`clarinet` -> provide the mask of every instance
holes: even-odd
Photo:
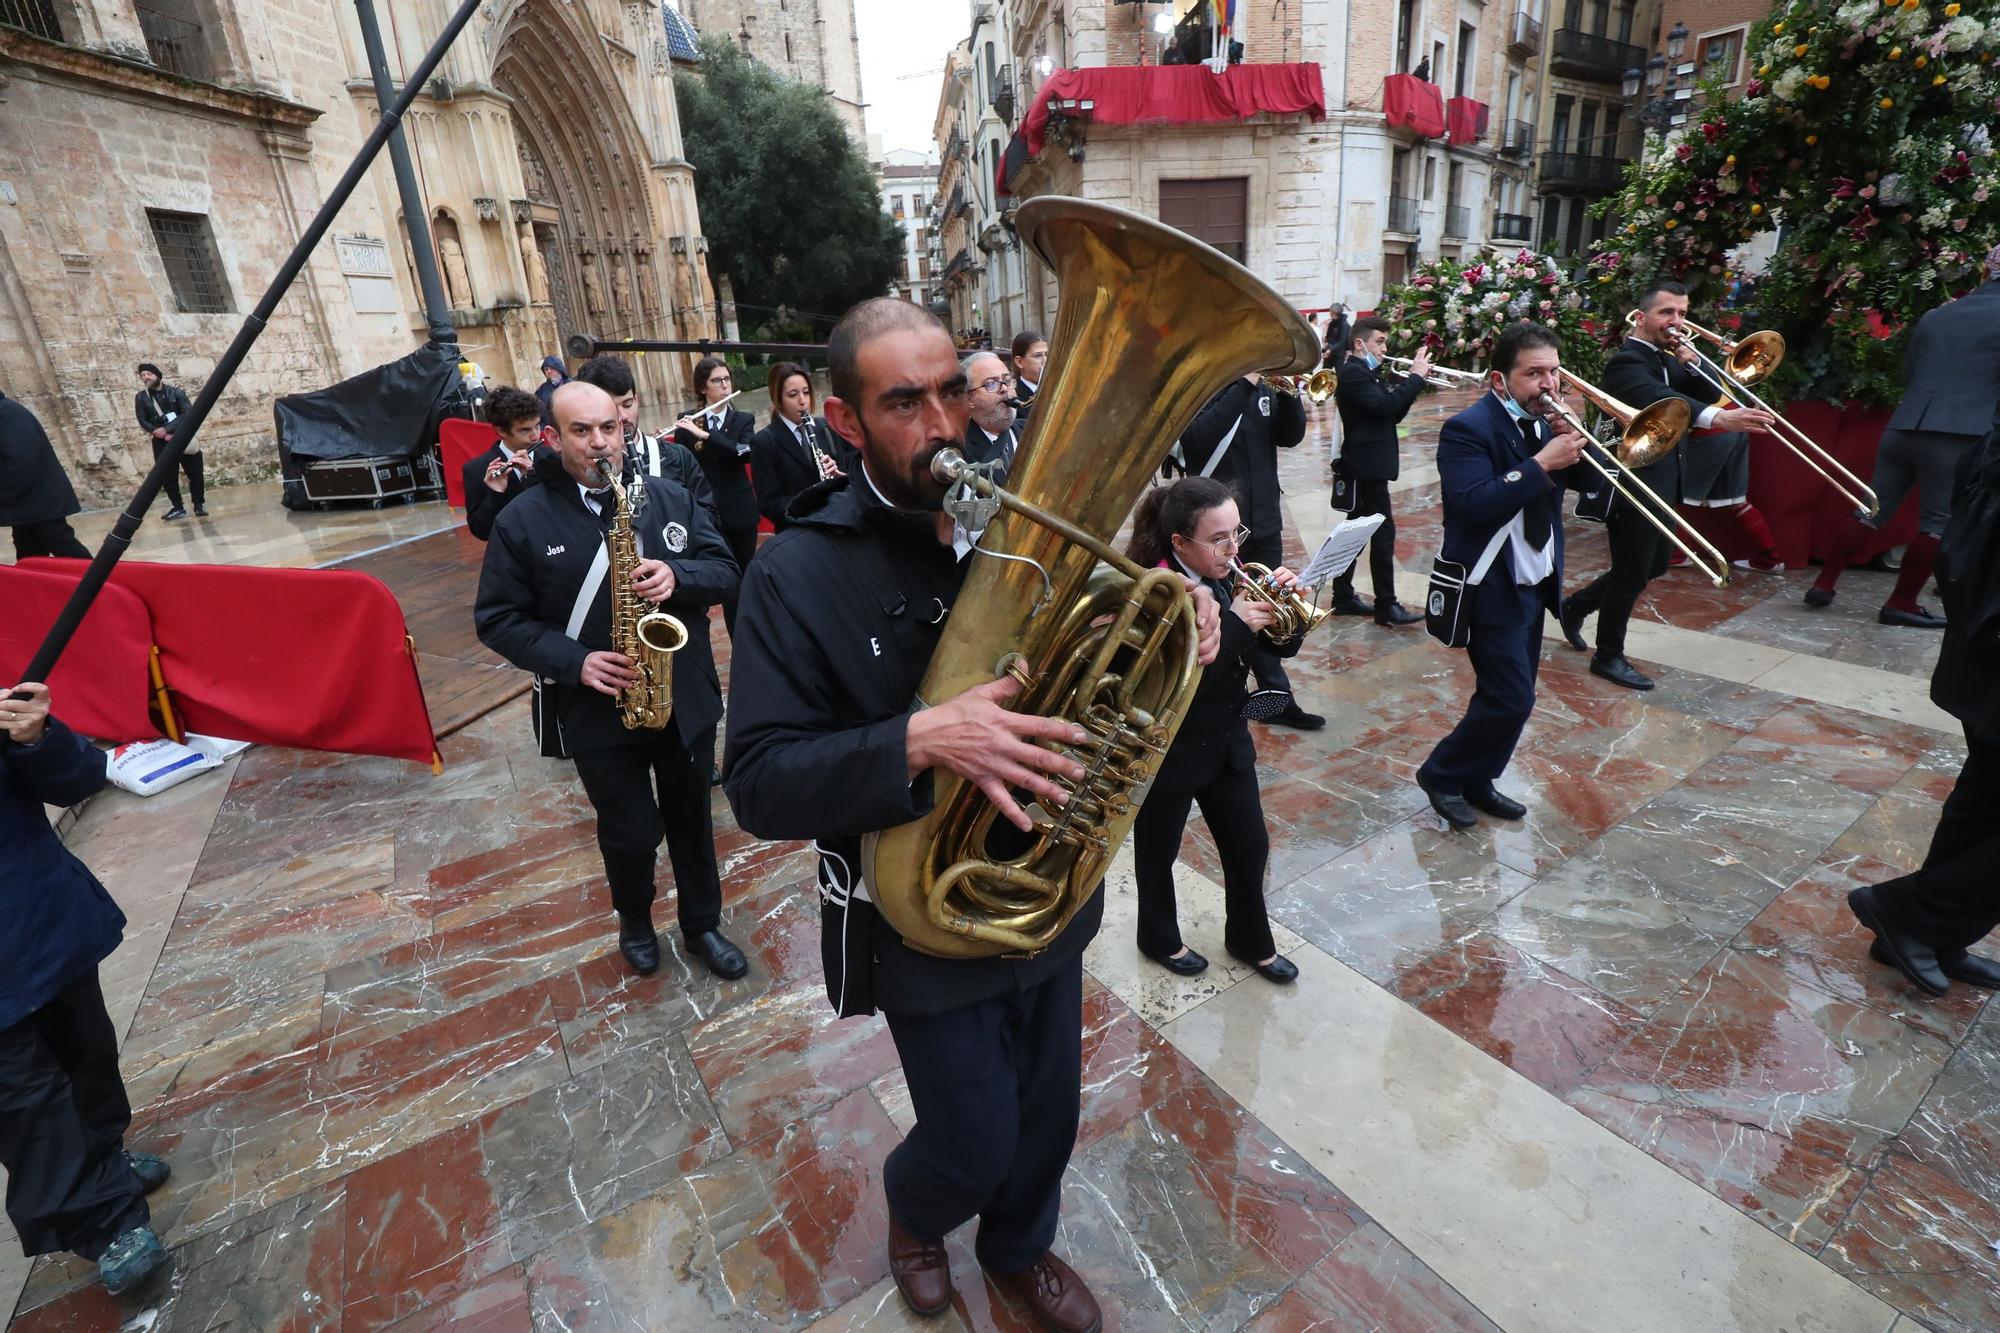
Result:
[[[802,423],[804,436],[818,469],[822,481],[842,475],[836,460],[819,446],[811,415],[807,414]]]

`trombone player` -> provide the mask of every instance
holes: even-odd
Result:
[[[1379,625],[1399,626],[1418,622],[1424,617],[1400,605],[1395,592],[1395,526],[1390,511],[1389,484],[1400,475],[1398,427],[1425,387],[1431,368],[1428,348],[1418,348],[1408,375],[1390,385],[1380,375],[1391,325],[1377,316],[1367,316],[1353,323],[1348,353],[1339,365],[1336,397],[1343,438],[1342,454],[1334,463],[1334,509],[1345,509],[1351,518],[1380,513],[1384,520],[1369,542],[1369,564],[1374,593],[1373,604],[1363,602],[1354,592],[1354,570],[1351,566],[1335,577],[1332,609],[1336,615],[1372,615]]]

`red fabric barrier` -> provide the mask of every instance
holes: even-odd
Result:
[[[1051,100],[1093,101],[1093,109],[1073,112],[1098,124],[1205,123],[1244,119],[1259,113],[1306,113],[1317,121],[1325,118],[1324,82],[1318,63],[1296,64],[1239,64],[1218,75],[1201,65],[1099,67],[1055,70],[1033,99],[1021,131],[1029,155],[1041,153]]]
[[[1455,97],[1446,102],[1446,117],[1449,142],[1455,145],[1475,143],[1485,135],[1488,127],[1490,110],[1487,104],[1468,97]]]
[[[1750,498],[1770,521],[1781,557],[1788,566],[1801,567],[1827,556],[1855,507],[1790,449],[1772,438],[1753,435]],[[1828,451],[1865,484],[1872,476],[1875,453],[1890,412],[1850,403],[1840,408],[1817,400],[1782,405],[1785,418]],[[1907,543],[1916,535],[1918,516],[1913,500],[1897,515],[1890,516],[1876,536],[1865,543],[1858,558],[1865,562],[1884,550]],[[1748,552],[1727,551],[1733,558]]]
[[[55,714],[76,731],[98,739],[120,743],[158,738],[162,733],[149,712],[153,692],[149,659],[154,641],[151,619],[140,598],[127,589],[110,585],[98,596],[49,680]],[[0,565],[0,605],[7,609],[0,621],[0,688],[15,684],[74,588],[76,574]],[[63,561],[80,573],[84,562]]]
[[[498,432],[488,423],[452,418],[440,422],[440,448],[444,483],[448,500],[453,507],[464,509],[467,501],[462,482],[462,475],[465,464],[494,445],[499,439]]]
[[[399,604],[385,586],[371,576],[348,571],[159,564],[127,560],[116,568],[105,594],[124,592],[145,606],[181,725],[190,732],[257,743],[432,762],[437,748]],[[23,563],[70,580],[82,575],[82,561],[39,558]]]
[[[1447,121],[1442,94],[1436,86],[1409,74],[1387,75],[1384,80],[1384,113],[1389,126],[1408,126],[1422,137],[1434,138],[1446,133]]]

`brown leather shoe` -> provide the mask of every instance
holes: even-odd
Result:
[[[993,1282],[1004,1293],[1028,1308],[1045,1328],[1054,1333],[1099,1333],[1103,1323],[1100,1307],[1080,1276],[1061,1259],[1048,1251],[1032,1268],[1010,1273],[988,1273]]]
[[[889,1220],[888,1260],[891,1274],[900,1292],[914,1313],[922,1317],[934,1317],[950,1307],[955,1295],[946,1247],[942,1240],[925,1240],[904,1229],[891,1212]]]

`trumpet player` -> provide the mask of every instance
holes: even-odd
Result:
[[[1906,360],[1904,394],[1882,435],[1871,485],[1879,507],[1874,517],[1858,513],[1848,523],[1804,599],[1808,606],[1822,608],[1832,603],[1840,576],[1879,526],[1890,521],[1913,488],[1919,492],[1920,531],[1906,549],[1896,586],[1876,617],[1884,625],[1942,630],[1946,622],[1916,601],[1928,584],[1951,516],[1954,479],[1959,464],[1989,429],[2000,394],[2000,245],[1986,257],[1984,284],[1965,296],[1926,312],[1916,325]]]
[[[535,677],[533,720],[543,755],[572,760],[597,817],[597,837],[619,929],[619,949],[634,971],[646,976],[662,965],[653,919],[657,850],[664,836],[672,862],[679,922],[687,954],[727,980],[745,975],[745,955],[720,932],[721,894],[708,796],[710,737],[721,715],[721,694],[704,626],[710,607],[734,593],[740,579],[733,557],[707,510],[687,489],[665,478],[640,478],[630,485],[641,555],[632,584],[638,596],[676,615],[690,630],[685,648],[674,654],[672,717],[663,730],[629,729],[621,721],[617,695],[638,682],[632,659],[611,649],[613,611],[607,538],[617,502],[599,467],[623,468],[625,445],[620,408],[610,395],[581,379],[558,387],[550,401],[556,424],[544,431],[549,451],[534,462],[539,483],[508,505],[495,520],[482,568],[474,617],[480,642]]]
[[[1264,882],[1269,845],[1256,768],[1256,753],[1245,715],[1248,655],[1276,617],[1270,602],[1230,588],[1236,553],[1246,533],[1233,492],[1211,478],[1190,477],[1147,493],[1135,513],[1127,555],[1141,567],[1169,567],[1200,581],[1223,606],[1219,654],[1205,670],[1181,727],[1161,763],[1133,829],[1138,911],[1138,952],[1180,976],[1205,971],[1209,960],[1185,945],[1178,928],[1173,873],[1191,807],[1198,802],[1215,840],[1222,864],[1226,907],[1224,943],[1229,954],[1277,984],[1296,979],[1297,966],[1278,954],[1266,913]],[[1299,586],[1292,572],[1282,567],[1272,571],[1280,588]],[[1280,658],[1295,655],[1303,636],[1271,650]]]
[[[1423,390],[1431,365],[1428,348],[1418,348],[1409,374],[1393,384],[1383,382],[1381,372],[1391,326],[1380,317],[1366,316],[1352,324],[1349,354],[1340,362],[1336,398],[1343,438],[1342,455],[1334,462],[1334,507],[1356,517],[1378,514],[1385,520],[1370,540],[1368,559],[1374,594],[1373,603],[1364,601],[1353,592],[1354,570],[1351,566],[1335,577],[1332,609],[1336,615],[1372,616],[1378,625],[1399,626],[1419,622],[1424,617],[1400,605],[1395,592],[1395,527],[1390,508],[1389,484],[1400,476],[1399,426]]]
[[[1516,322],[1495,339],[1487,394],[1443,425],[1437,453],[1444,512],[1442,559],[1465,565],[1470,629],[1468,652],[1477,683],[1465,715],[1419,768],[1415,779],[1436,812],[1454,829],[1471,828],[1480,811],[1504,820],[1524,817],[1525,806],[1495,789],[1534,707],[1543,615],[1558,607],[1563,549],[1560,490],[1588,488],[1596,474],[1577,466],[1585,441],[1569,424],[1556,430],[1542,414],[1559,389],[1560,344],[1554,332],[1540,325]]]

